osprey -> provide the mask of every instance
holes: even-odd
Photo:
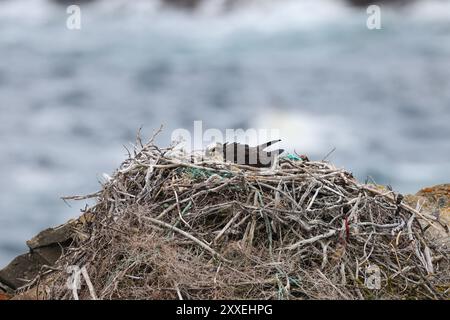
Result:
[[[280,139],[264,143],[255,147],[251,147],[247,144],[233,143],[224,143],[226,144],[218,143],[214,144],[206,149],[205,155],[208,157],[216,157],[226,162],[232,162],[236,164],[239,164],[262,168],[266,167],[271,167],[274,162],[276,156],[285,151],[282,149],[271,151],[265,151],[265,149],[274,144],[281,141]]]

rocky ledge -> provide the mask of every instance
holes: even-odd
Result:
[[[91,218],[88,214],[84,214],[75,220],[71,220],[60,226],[44,230],[28,241],[26,243],[29,248],[29,252],[16,257],[10,264],[0,271],[0,300],[15,299],[19,300],[38,299],[44,294],[41,290],[37,290],[30,284],[44,266],[48,268],[52,266],[75,237],[83,237],[87,236],[79,232],[81,226],[87,224]],[[440,244],[450,248],[450,238],[449,234],[450,224],[450,184],[443,184],[422,189],[414,195],[407,195],[403,198],[403,202],[421,212],[425,212],[438,218],[439,223],[432,228],[427,228],[427,233],[429,237]],[[19,293],[18,288],[28,284],[30,289]],[[384,190],[384,187],[379,186],[380,190]]]

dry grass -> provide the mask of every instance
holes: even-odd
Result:
[[[52,283],[47,289],[49,299],[73,299],[72,292],[65,287],[68,275],[65,270],[68,265],[86,266],[96,294],[101,299],[382,299],[444,299],[449,297],[448,248],[439,247],[427,239],[418,220],[428,221],[431,228],[436,219],[403,204],[397,193],[358,183],[351,174],[326,162],[281,159],[276,171],[263,171],[253,168],[210,161],[196,163],[174,156],[174,148],[160,149],[151,141],[144,145],[139,139],[135,150],[97,194],[88,196],[97,198],[96,204],[85,212],[93,218],[79,230],[81,236],[75,239],[52,273]],[[371,290],[364,284],[367,267],[377,265],[381,272],[381,289]],[[80,299],[90,299],[92,295],[84,283],[79,292]]]

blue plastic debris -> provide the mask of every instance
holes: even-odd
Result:
[[[301,160],[302,159],[297,156],[297,155],[291,154],[289,154],[283,158],[290,160],[297,161]]]

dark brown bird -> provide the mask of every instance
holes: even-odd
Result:
[[[209,157],[216,157],[226,162],[230,162],[238,164],[246,165],[263,168],[271,167],[274,161],[276,156],[280,155],[285,150],[281,149],[270,151],[265,151],[265,149],[272,145],[281,141],[280,139],[264,143],[255,147],[251,147],[247,144],[233,143],[217,143],[206,149],[205,155]]]

